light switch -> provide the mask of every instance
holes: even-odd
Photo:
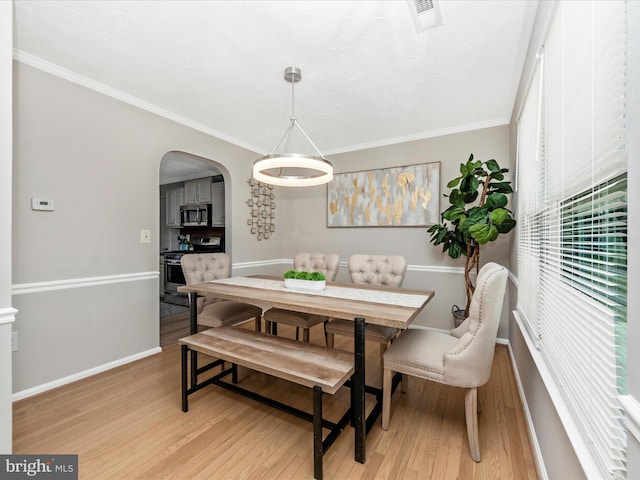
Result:
[[[151,243],[151,230],[146,229],[142,229],[140,232],[140,242],[143,243]]]

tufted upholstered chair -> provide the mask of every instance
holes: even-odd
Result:
[[[497,331],[500,319],[507,278],[507,269],[495,263],[488,263],[479,272],[467,319],[449,334],[435,331],[419,329],[409,329],[402,332],[384,355],[383,407],[382,430],[389,430],[392,372],[402,372],[403,391],[406,390],[407,375],[414,376],[444,384],[467,389],[465,396],[465,414],[470,454],[474,461],[479,462],[481,458],[478,435],[477,412],[477,388],[485,384],[489,379],[493,361]]]
[[[401,256],[390,256],[357,254],[351,256],[348,263],[351,278],[353,283],[378,285],[392,287],[400,287],[406,274],[407,264],[405,258]],[[365,325],[365,340],[380,344],[380,350],[381,370],[382,372],[382,356],[390,343],[400,331],[396,328],[378,325]],[[332,319],[326,325],[327,345],[332,348],[334,344],[334,335],[340,335],[354,338],[354,325],[352,321],[339,319]]]
[[[214,327],[235,325],[255,318],[255,331],[260,331],[262,311],[260,307],[246,303],[228,300],[221,300],[210,296],[198,297],[198,324],[207,327]],[[231,268],[230,257],[224,253],[206,253],[202,254],[186,254],[181,257],[181,265],[187,285],[195,284],[229,277]]]
[[[296,339],[299,339],[299,329],[303,328],[303,341],[309,342],[309,332],[310,328],[318,324],[323,323],[328,320],[326,317],[322,316],[276,308],[271,308],[264,313],[265,323],[265,329],[267,333],[274,333],[271,325],[280,323],[296,327]],[[294,258],[293,265],[295,270],[312,272],[313,271],[319,272],[324,274],[327,281],[334,281],[339,267],[339,256],[336,254],[314,253],[298,253]]]

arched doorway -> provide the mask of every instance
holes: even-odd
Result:
[[[182,255],[189,252],[182,249],[190,247],[197,251],[226,251],[225,212],[225,196],[224,167],[211,160],[184,152],[170,151],[163,156],[159,169],[159,189],[160,199],[159,224],[160,280],[159,284],[160,308],[160,346],[167,346],[188,333],[188,300],[186,296],[177,292],[177,287],[184,282],[179,260]],[[189,244],[183,244],[188,239]]]

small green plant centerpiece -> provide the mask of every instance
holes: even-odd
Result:
[[[506,208],[508,201],[507,195],[513,192],[510,181],[504,181],[504,174],[509,170],[501,167],[494,159],[484,161],[475,161],[472,153],[468,161],[460,165],[460,175],[449,182],[446,187],[451,190],[448,196],[450,205],[441,215],[441,224],[434,225],[426,231],[431,234],[430,242],[436,245],[443,244],[443,249],[451,258],[456,259],[463,255],[466,256],[464,275],[466,287],[466,307],[462,319],[466,318],[475,287],[470,275],[473,269],[479,271],[480,247],[511,231],[517,225],[511,211]]]
[[[326,287],[326,279],[325,275],[319,272],[311,272],[303,271],[289,270],[283,274],[285,287],[288,288],[300,290],[321,291]]]

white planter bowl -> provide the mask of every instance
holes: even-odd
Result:
[[[326,281],[314,281],[308,280],[294,279],[284,278],[284,284],[286,288],[297,290],[312,291],[321,291],[325,289],[326,285]]]

